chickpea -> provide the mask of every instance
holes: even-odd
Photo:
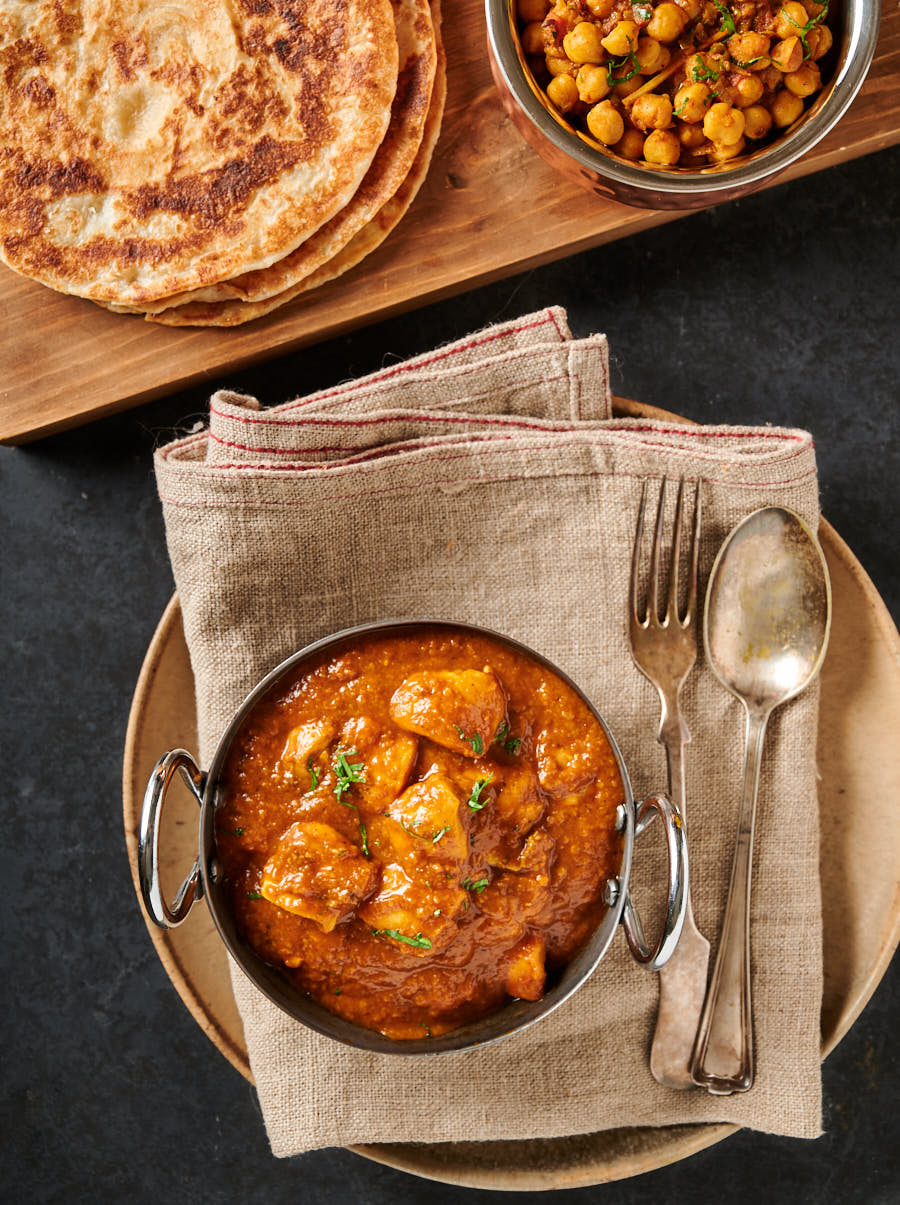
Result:
[[[787,90],[783,89],[775,94],[771,102],[771,114],[775,125],[781,128],[785,128],[791,125],[801,114],[804,108],[802,99]]]
[[[548,72],[551,76],[555,77],[567,74],[574,76],[577,70],[576,65],[568,59],[547,55],[545,61],[546,67]]]
[[[723,143],[715,142],[712,149],[709,152],[710,158],[715,162],[725,162],[739,155],[744,151],[746,143],[743,135],[737,142],[731,143]]]
[[[777,12],[775,19],[775,27],[776,35],[783,40],[793,36],[797,36],[804,28],[809,18],[803,4],[790,0]]]
[[[818,3],[817,0],[802,0],[802,4],[809,18],[820,16],[825,10],[827,6],[823,3]]]
[[[733,86],[734,98],[734,104],[739,108],[743,109],[758,102],[764,93],[764,85],[758,75],[749,75],[739,77]]]
[[[620,141],[624,134],[624,122],[621,115],[607,99],[591,108],[588,112],[586,120],[589,131],[598,141],[610,146]]]
[[[586,0],[586,6],[594,17],[599,20],[603,20],[611,14],[615,6],[615,0]]]
[[[540,21],[533,21],[525,26],[522,31],[521,38],[522,46],[526,54],[536,55],[544,53],[543,28]]]
[[[678,128],[678,135],[681,146],[687,149],[694,149],[704,144],[707,140],[703,132],[702,125],[698,123],[692,124],[681,124]]]
[[[797,71],[803,60],[803,47],[798,37],[792,36],[777,43],[772,50],[770,56],[773,64],[780,72],[787,73]]]
[[[574,78],[569,75],[560,75],[551,79],[547,87],[547,95],[556,108],[562,113],[567,113],[577,104],[580,97],[579,90]]]
[[[661,42],[673,42],[679,37],[688,21],[688,17],[684,10],[676,4],[666,1],[656,6],[649,22],[646,27],[646,33],[651,37]]]
[[[754,105],[744,110],[745,126],[745,137],[756,140],[766,137],[772,126],[772,117],[768,110],[761,105]]]
[[[823,25],[818,25],[809,31],[807,35],[807,43],[810,49],[810,58],[815,61],[821,59],[830,50],[833,43],[833,36],[829,28]]]
[[[543,21],[550,7],[550,0],[517,0],[517,11],[520,19],[524,22]]]
[[[671,129],[655,129],[649,134],[644,143],[643,152],[644,159],[650,163],[665,165],[674,165],[678,163],[681,153],[681,146],[677,134]]]
[[[588,64],[580,67],[576,77],[578,96],[585,103],[594,105],[608,95],[610,89],[605,68],[598,65]]]
[[[630,20],[620,20],[613,29],[601,42],[602,47],[611,55],[620,58],[636,47],[638,39],[638,28],[635,22]]]
[[[652,75],[661,70],[668,64],[672,53],[653,38],[641,37],[638,41],[635,53],[636,60],[643,75]]]
[[[703,128],[705,135],[715,143],[728,144],[736,143],[743,137],[745,122],[743,111],[718,101],[710,107],[703,120]]]
[[[727,42],[729,53],[738,64],[747,66],[752,70],[761,70],[768,65],[768,55],[770,43],[770,38],[762,34],[753,32],[734,34]],[[760,58],[762,62],[753,62]]]
[[[577,63],[599,63],[604,58],[599,28],[590,22],[579,22],[563,39],[563,48],[568,58]]]
[[[675,0],[686,15],[688,21],[695,20],[700,14],[702,5],[700,0]]]
[[[629,80],[624,80],[615,84],[614,89],[616,96],[623,98],[628,96],[639,89],[645,81],[640,75],[636,75]]]
[[[643,134],[635,128],[630,128],[625,130],[623,137],[612,148],[615,153],[624,158],[632,161],[636,161],[642,158],[645,140]]]
[[[633,123],[641,130],[648,132],[652,130],[661,130],[669,128],[672,123],[672,101],[666,94],[647,93],[637,98],[631,107],[630,113]]]
[[[821,75],[818,67],[813,63],[803,63],[796,71],[785,75],[784,80],[785,87],[796,96],[803,98],[811,95],[821,89]]]
[[[675,95],[673,113],[684,122],[691,123],[697,123],[701,121],[709,105],[711,93],[707,85],[703,83],[684,84]]]

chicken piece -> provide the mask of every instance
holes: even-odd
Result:
[[[380,725],[373,719],[367,716],[361,716],[347,721],[342,727],[339,742],[340,748],[346,750],[354,750],[362,754],[367,754],[372,750],[378,741],[382,731]]]
[[[312,721],[298,726],[290,731],[281,755],[281,762],[292,774],[306,774],[308,771],[307,760],[327,748],[335,733],[335,726],[327,721]]]
[[[386,813],[406,831],[431,846],[430,855],[442,860],[464,861],[467,851],[467,833],[461,816],[462,796],[452,781],[444,775],[434,773],[422,781],[412,785],[389,805]]]
[[[384,867],[380,890],[359,909],[359,917],[374,931],[374,935],[385,939],[402,951],[421,956],[427,955],[449,944],[458,931],[455,921],[466,903],[466,893],[453,882],[447,880],[441,867],[421,861],[416,866],[405,868],[393,863]]]
[[[536,777],[530,768],[523,766],[504,770],[502,784],[497,793],[493,808],[494,817],[507,828],[517,833],[523,838],[533,829],[543,814],[545,806],[545,798]]]
[[[477,900],[481,911],[499,920],[525,919],[536,916],[544,909],[550,898],[551,877],[550,873],[556,850],[556,843],[544,829],[538,829],[531,833],[517,859],[505,865],[503,873],[495,876]]]
[[[488,750],[505,715],[505,699],[499,683],[490,667],[481,670],[423,671],[407,678],[394,693],[390,703],[390,715],[400,727],[428,738],[438,744],[470,758],[477,758]]]
[[[365,782],[361,786],[363,797],[370,806],[382,809],[402,792],[411,775],[418,751],[418,740],[413,736],[403,733],[385,734],[365,757]]]
[[[545,941],[539,934],[531,933],[522,938],[509,954],[505,970],[505,986],[509,995],[519,999],[534,1001],[542,996],[546,979],[545,960]]]
[[[283,836],[263,869],[260,890],[263,897],[280,908],[313,921],[325,932],[331,932],[337,923],[352,915],[360,902],[373,892],[377,885],[377,868],[360,854],[359,850],[330,825],[311,821],[295,823]]]

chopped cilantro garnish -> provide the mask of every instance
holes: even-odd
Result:
[[[370,855],[368,844],[366,827],[361,817],[358,806],[343,799],[343,795],[350,789],[353,784],[366,781],[362,772],[364,762],[350,763],[349,758],[359,756],[357,750],[346,753],[339,751],[336,755],[333,764],[333,768],[337,777],[334,793],[339,803],[355,811],[358,817],[361,836],[361,845],[363,854],[367,859]]]
[[[719,80],[719,73],[710,68],[703,60],[699,61],[695,60],[692,66],[691,73],[692,82],[696,83],[708,80],[715,81]]]
[[[673,110],[673,115],[676,117],[680,117],[684,111],[688,103],[689,98],[687,96],[682,103],[678,107]]]
[[[263,897],[260,892],[254,892],[248,891],[246,894],[248,899],[262,899]]]
[[[343,802],[342,796],[350,789],[353,784],[365,781],[363,771],[364,762],[350,763],[349,758],[359,756],[357,750],[346,753],[339,751],[336,755],[333,765],[337,778],[334,792],[339,801]]]
[[[634,46],[629,38],[629,52],[620,59],[610,58],[608,63],[606,76],[608,85],[611,89],[615,84],[627,82],[640,72],[640,65],[637,59]],[[613,71],[618,70],[626,66],[630,61],[632,68],[627,74],[620,76],[614,76]]]
[[[242,835],[244,832],[244,828],[239,826],[233,830],[233,835],[238,836]]]
[[[313,764],[312,754],[307,759],[306,765],[312,779],[312,785],[311,790],[316,790],[319,782],[319,776]]]
[[[521,738],[509,737],[509,724],[505,720],[499,727],[494,739],[493,743],[498,744],[508,753],[512,755],[516,754],[521,743]]]
[[[483,751],[483,744],[481,736],[477,733],[470,737],[466,736],[462,728],[454,724],[454,727],[461,739],[471,744],[473,750],[477,755],[481,755]]]
[[[829,0],[825,0],[823,10],[817,16],[811,17],[802,28],[789,14],[785,13],[789,20],[798,30],[798,36],[804,50],[804,59],[808,59],[811,55],[811,51],[807,39],[808,33],[824,19],[828,12]]]
[[[433,844],[437,843],[448,830],[449,832],[450,826],[446,825],[434,832],[431,838]]]
[[[415,947],[420,948],[430,949],[432,945],[431,941],[422,936],[421,932],[414,937],[410,937],[401,933],[395,929],[381,929],[371,928],[372,935],[388,937]]]
[[[466,879],[462,881],[460,885],[463,889],[475,892],[479,894],[487,887],[489,881],[486,877],[478,880]]]
[[[467,801],[468,806],[471,810],[476,811],[482,810],[486,805],[486,801],[480,801],[480,796],[483,790],[493,778],[493,774],[489,774],[486,778],[480,779],[476,781],[472,788],[470,796]]]
[[[736,26],[732,14],[721,0],[714,0],[715,6],[721,13],[724,27],[728,33],[732,35],[737,33]]]

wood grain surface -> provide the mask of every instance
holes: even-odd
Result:
[[[442,134],[426,183],[406,218],[381,248],[353,272],[260,320],[230,330],[165,328],[134,317],[111,314],[83,300],[56,293],[0,267],[0,443],[22,443],[204,380],[291,349],[673,219],[681,214],[631,209],[596,196],[560,179],[521,139],[504,112],[489,75],[481,0],[445,0],[444,34],[448,57],[449,93]],[[875,60],[861,92],[842,121],[817,147],[777,179],[780,183],[900,142],[900,10],[895,0],[884,0],[881,32]]]

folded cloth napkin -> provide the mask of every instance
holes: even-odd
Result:
[[[765,427],[689,427],[667,421],[612,417],[605,338],[572,340],[562,310],[550,309],[324,392],[265,411],[251,398],[221,392],[211,399],[210,428],[159,449],[155,465],[196,685],[200,756],[207,763],[220,734],[247,691],[281,659],[314,639],[366,620],[426,616],[480,623],[525,641],[567,671],[597,704],[620,742],[638,797],[666,783],[655,692],[631,662],[626,621],[629,564],[637,508],[644,478],[703,478],[704,526],[701,566],[704,581],[720,542],[741,518],[761,505],[784,504],[817,526],[818,498],[813,441],[806,432]],[[807,1138],[820,1133],[819,1019],[822,967],[815,754],[818,694],[815,686],[774,714],[766,744],[758,814],[752,924],[758,1077],[752,1092],[725,1098],[666,1089],[652,1079],[647,1062],[657,1003],[656,979],[634,964],[621,937],[576,996],[535,1027],[482,1050],[412,1060],[357,1051],[317,1035],[274,1008],[234,966],[233,983],[272,1149],[278,1155],[350,1143],[544,1138],[623,1127],[720,1120]],[[694,910],[700,930],[714,940],[720,929],[728,883],[742,764],[743,710],[701,661],[686,682],[683,708],[694,737],[687,754],[687,802]],[[655,893],[647,874],[633,883],[639,901]]]

